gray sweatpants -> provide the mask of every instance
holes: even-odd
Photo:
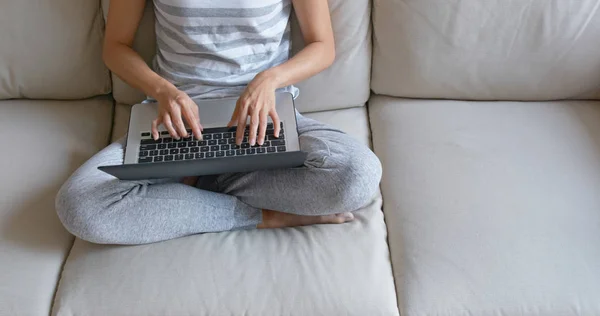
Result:
[[[135,181],[123,181],[98,170],[98,166],[122,163],[124,154],[124,138],[99,152],[78,169],[61,188],[56,199],[56,207],[60,219],[69,232],[80,238],[94,243],[111,244],[140,244],[156,242],[198,233],[254,228],[262,221],[262,209],[267,209],[302,215],[325,215],[357,210],[368,203],[376,194],[382,171],[379,160],[367,147],[340,131],[319,122],[297,115],[301,149],[309,154],[304,166],[296,168],[237,173],[200,177],[196,187],[181,184],[181,179],[170,179]]]

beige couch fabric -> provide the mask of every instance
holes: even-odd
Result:
[[[316,76],[297,85],[300,89],[300,95],[296,102],[298,109],[303,112],[319,111],[346,108],[350,106],[363,106],[369,97],[370,89],[371,43],[370,0],[355,0],[351,1],[337,0],[329,0],[331,15],[335,34],[337,59],[333,66]],[[156,49],[154,29],[154,15],[152,2],[148,0],[146,10],[134,43],[134,48],[150,65]],[[138,103],[145,99],[144,94],[129,86],[113,75],[115,100],[120,103],[129,104]],[[292,31],[294,51],[298,51],[304,45],[297,21],[293,18]],[[102,5],[106,16],[109,6],[109,0],[102,0]]]
[[[63,263],[72,245],[73,238],[63,227],[59,221],[54,208],[54,198],[60,186],[78,166],[107,143],[110,131],[112,101],[105,99],[93,99],[84,101],[0,101],[0,145],[2,149],[0,159],[0,233],[0,315],[48,315]]]
[[[404,1],[376,0],[373,7],[374,43],[372,88],[376,93],[400,97],[484,100],[548,100],[598,95],[600,84],[597,77],[600,72],[600,47],[597,43],[600,36],[600,9],[596,0],[567,1],[559,0],[504,1],[456,0],[408,0]]]
[[[3,42],[0,46],[0,99],[19,98],[52,99],[75,99],[86,98],[110,92],[110,76],[101,59],[101,46],[104,22],[97,0],[41,0],[35,1],[10,0],[1,2],[0,17],[0,38]]]
[[[382,186],[385,213],[400,311],[404,315],[600,315],[600,167],[600,102],[559,102],[545,103],[429,101],[375,97],[369,104],[375,151],[382,160],[385,171]]]

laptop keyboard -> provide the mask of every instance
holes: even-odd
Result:
[[[279,138],[274,137],[274,128],[272,123],[268,123],[265,141],[263,145],[250,146],[248,141],[249,127],[246,128],[243,141],[239,147],[235,142],[236,132],[236,127],[229,128],[225,127],[221,128],[212,128],[204,129],[203,134],[203,139],[200,140],[193,136],[186,138],[182,138],[178,140],[171,137],[168,132],[162,130],[159,140],[152,139],[150,132],[142,132],[138,156],[138,163],[145,163],[205,159],[273,153],[286,151],[286,144],[283,123],[281,123],[281,129]],[[192,134],[191,129],[187,129],[188,133]]]

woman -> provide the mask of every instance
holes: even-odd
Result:
[[[154,0],[158,49],[153,71],[131,47],[147,0],[112,0],[108,16],[104,52],[104,59],[108,67],[123,80],[146,93],[152,102],[158,102],[159,112],[151,127],[154,138],[159,136],[157,127],[162,124],[174,138],[187,137],[184,121],[197,137],[202,134],[201,115],[193,99],[240,96],[230,124],[242,131],[250,117],[250,144],[263,144],[268,116],[278,121],[274,100],[276,91],[288,91],[297,97],[298,91],[293,85],[325,69],[333,63],[335,56],[333,35],[327,0]],[[56,205],[60,219],[71,233],[89,242],[119,244],[140,244],[160,241],[198,233],[254,228],[271,228],[318,224],[338,224],[353,220],[351,212],[365,206],[377,192],[381,174],[381,164],[371,151],[340,131],[297,114],[301,149],[309,154],[302,168],[261,171],[195,178],[136,181],[122,181],[97,170],[97,166],[123,163],[124,138],[107,147],[79,168],[63,186],[57,196]],[[297,15],[306,47],[291,59],[289,21],[292,5]],[[241,142],[242,133],[237,134],[237,143]]]

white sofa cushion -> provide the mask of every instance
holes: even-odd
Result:
[[[376,93],[402,97],[482,100],[547,100],[577,97],[585,93],[587,97],[599,96],[600,48],[597,44],[600,37],[600,12],[597,0],[565,1],[532,0],[528,1],[492,1],[470,0],[455,1],[425,0],[375,0],[373,9],[374,43],[372,88]]]
[[[97,0],[48,0],[26,1],[14,0],[12,1],[2,1],[0,12],[0,37],[2,41],[0,48],[0,99],[21,98],[52,99],[75,99],[86,98],[110,92],[110,75],[101,58],[101,46],[104,22]]]
[[[370,0],[329,0],[336,43],[336,62],[327,70],[297,85],[301,90],[300,95],[296,102],[298,109],[303,112],[317,111],[347,108],[353,106],[363,106],[370,96],[371,41]],[[148,1],[145,14],[143,18],[134,43],[134,48],[150,65],[157,49],[154,31],[154,15],[152,1]],[[129,86],[113,74],[113,94],[117,103],[134,104],[142,101],[145,97],[142,92]],[[303,43],[300,30],[295,19],[292,19],[293,50],[297,51],[303,47]],[[102,0],[105,16],[108,12],[109,0]]]
[[[0,187],[0,315],[48,315],[63,263],[73,242],[73,237],[64,229],[55,212],[54,199],[59,188],[71,173],[88,158],[107,144],[111,125],[112,101],[105,99],[93,99],[82,101],[0,101],[0,139],[0,173],[2,178]]]
[[[380,197],[358,214],[355,222],[342,225],[325,225],[299,228],[241,231],[197,235],[155,244],[131,247],[101,246],[77,240],[64,268],[53,311],[53,315],[250,315],[398,315],[394,287]],[[369,140],[366,107],[310,114],[311,118],[320,119],[345,130],[367,144]],[[117,115],[117,124],[125,125],[129,106],[121,105]],[[121,126],[113,134],[122,134],[127,129]]]
[[[382,186],[385,214],[401,315],[600,315],[600,149],[600,102],[559,102],[543,103],[428,101],[376,97],[369,103],[375,151],[382,160],[384,171]]]

